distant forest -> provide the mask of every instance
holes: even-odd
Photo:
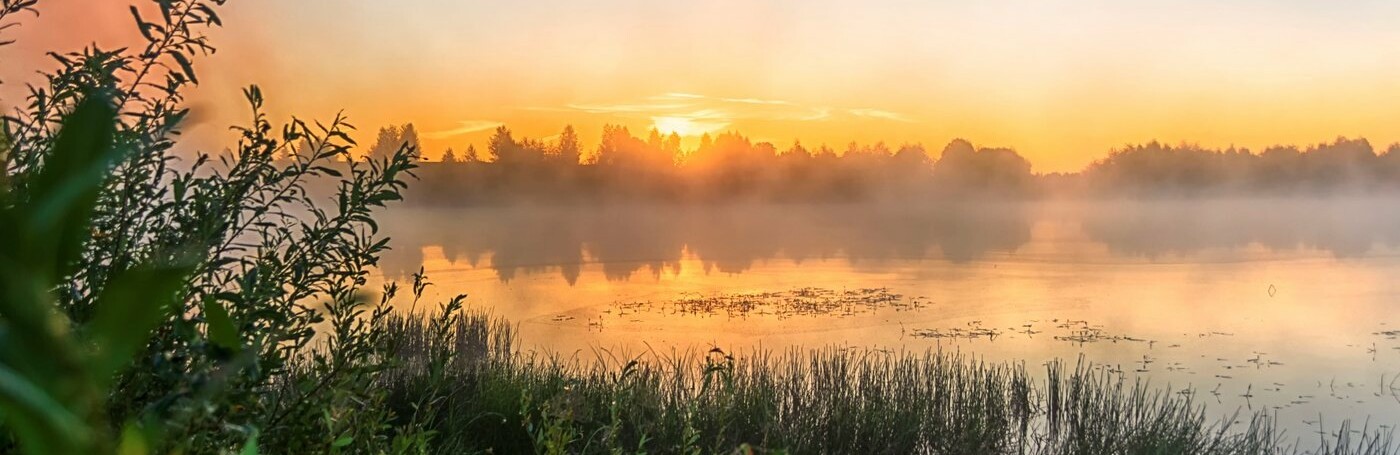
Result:
[[[839,151],[825,145],[809,148],[798,142],[783,149],[769,142],[755,142],[735,131],[703,136],[695,149],[682,149],[680,137],[651,130],[645,138],[634,136],[626,127],[607,125],[596,148],[585,149],[572,126],[566,126],[551,142],[517,137],[504,125],[496,129],[485,149],[446,150],[439,161],[423,161],[417,173],[420,180],[406,194],[407,203],[422,205],[493,205],[520,202],[558,204],[597,202],[819,202],[900,201],[966,197],[1020,199],[1057,195],[1116,198],[1121,197],[1288,196],[1372,193],[1400,190],[1400,143],[1379,153],[1366,139],[1342,139],[1310,146],[1275,146],[1258,153],[1239,148],[1211,149],[1189,144],[1172,146],[1155,142],[1116,149],[1078,173],[1034,174],[1030,163],[1013,149],[979,147],[957,138],[933,154],[922,145],[850,144]],[[365,158],[385,159],[403,144],[418,145],[418,135],[412,124],[382,128]]]

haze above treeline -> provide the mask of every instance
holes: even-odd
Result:
[[[738,131],[702,135],[696,148],[682,148],[680,135],[652,130],[639,137],[623,126],[604,126],[599,145],[585,146],[571,125],[546,140],[516,137],[507,126],[497,127],[486,146],[418,152],[437,158],[420,162],[419,182],[411,187],[406,199],[414,205],[483,205],[520,202],[546,203],[687,201],[842,202],[974,197],[1023,199],[1047,196],[1133,197],[1286,196],[1352,195],[1400,190],[1400,143],[1379,150],[1364,138],[1344,138],[1308,145],[1277,145],[1257,152],[1242,148],[1213,149],[1187,143],[1172,145],[1154,141],[1115,148],[1077,173],[1034,173],[1030,162],[1012,148],[982,147],[958,138],[937,149],[920,144],[849,143],[839,149],[823,144],[755,142]],[[365,149],[363,159],[383,159],[402,146],[419,147],[418,132],[412,124],[380,128],[376,140]],[[302,143],[293,152],[315,149],[315,144]]]

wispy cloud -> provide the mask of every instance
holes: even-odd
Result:
[[[652,117],[654,127],[664,133],[675,133],[685,136],[692,136],[721,130],[730,126],[729,122],[722,119],[710,119],[702,117],[682,116],[660,116]]]
[[[767,105],[794,106],[797,105],[793,102],[782,100],[758,99],[754,98],[718,98],[718,100],[726,102],[744,104]]]
[[[697,94],[678,92],[671,92],[651,97],[653,99],[701,99],[706,96]]]
[[[574,110],[589,113],[611,113],[618,114],[641,113],[653,113],[653,112],[688,108],[693,105],[686,103],[652,104],[640,103],[635,104],[572,104],[566,105],[567,110]]]
[[[855,108],[846,110],[851,114],[862,117],[864,117],[910,123],[914,123],[914,120],[902,114],[885,110],[869,108]]]
[[[458,122],[458,127],[446,130],[427,132],[423,133],[423,136],[430,139],[441,139],[470,133],[493,129],[503,125],[504,122],[484,120],[466,120]]]
[[[594,114],[605,114],[637,118],[650,118],[655,124],[688,125],[690,130],[715,130],[743,120],[811,122],[829,121],[855,117],[874,120],[913,123],[913,119],[901,113],[877,108],[852,108],[812,105],[808,105],[788,100],[744,97],[715,97],[685,92],[667,92],[638,100],[613,103],[575,103],[557,107],[529,107],[524,109],[546,111],[570,111]]]
[[[823,107],[824,108],[815,108],[812,113],[808,116],[800,118],[800,120],[807,121],[823,121],[830,118],[832,109]]]

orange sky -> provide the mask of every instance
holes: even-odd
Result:
[[[575,125],[590,148],[604,123],[622,123],[640,134],[655,126],[684,133],[736,129],[784,148],[798,137],[807,145],[829,143],[839,150],[848,141],[922,142],[935,150],[959,136],[981,145],[1013,147],[1032,161],[1037,172],[1074,171],[1121,144],[1154,140],[1258,148],[1279,143],[1314,143],[1340,136],[1365,136],[1379,146],[1400,140],[1400,27],[1400,2],[1361,0],[1342,3],[1314,1],[1020,1],[939,2],[907,1],[571,1],[491,2],[319,0],[233,0],[223,11],[226,27],[213,35],[220,52],[199,62],[203,84],[191,99],[202,114],[189,136],[202,147],[220,147],[230,138],[224,127],[242,117],[239,86],[262,84],[274,115],[326,118],[343,108],[361,129],[361,141],[370,141],[375,128],[388,123],[415,122],[431,159],[447,147],[481,146],[491,127],[505,122],[524,137],[550,137],[568,122]],[[43,16],[8,34],[21,44],[0,49],[6,83],[3,102],[11,106],[24,73],[8,69],[33,68],[41,47],[69,48],[93,40],[114,44],[135,33],[122,1],[45,0]]]

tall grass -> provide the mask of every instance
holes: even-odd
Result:
[[[1356,440],[1319,441],[1316,446],[1287,442],[1266,412],[1240,418],[1212,418],[1188,396],[1126,380],[1082,364],[1051,362],[1042,370],[1017,364],[992,364],[945,352],[897,352],[830,348],[776,352],[755,351],[735,356],[720,351],[663,353],[652,351],[623,359],[601,350],[595,359],[568,358],[518,350],[510,324],[482,313],[468,313],[445,331],[431,318],[395,315],[391,338],[397,339],[399,368],[382,381],[395,415],[422,418],[432,435],[432,449],[446,453],[489,451],[497,453],[716,453],[727,452],[984,454],[988,453],[1096,454],[1153,453],[1265,454],[1270,453],[1395,453],[1387,433],[1367,432]],[[436,413],[423,419],[423,403],[432,403]],[[436,377],[434,363],[444,365]]]

